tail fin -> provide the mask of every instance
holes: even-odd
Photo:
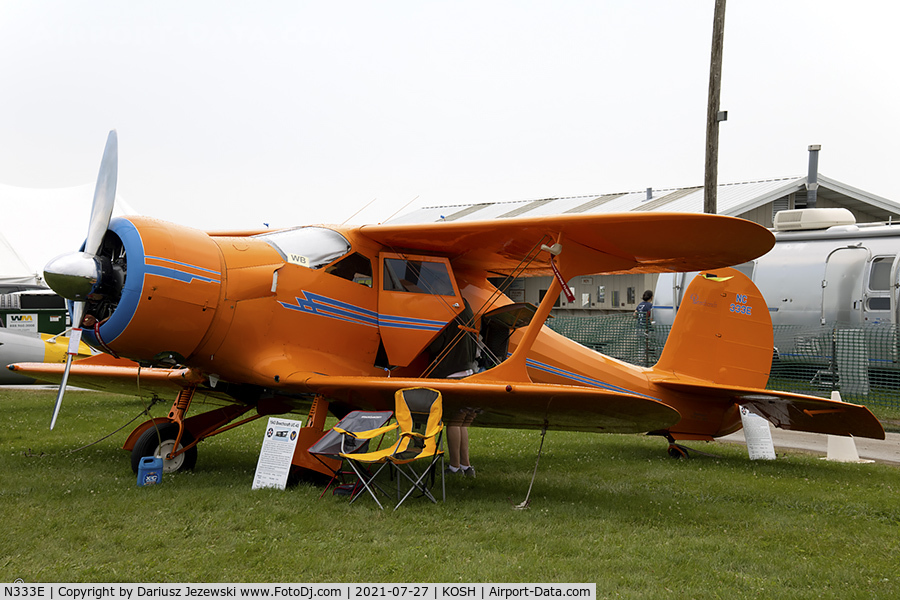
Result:
[[[768,308],[762,295],[750,279],[735,269],[725,268],[701,273],[693,280],[684,295],[685,300],[679,308],[666,344],[654,370],[702,379],[722,385],[757,388],[764,388],[768,379],[773,353],[773,330]]]

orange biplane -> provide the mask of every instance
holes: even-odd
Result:
[[[741,405],[785,429],[883,439],[883,427],[865,407],[765,389],[773,353],[772,327],[766,303],[749,278],[727,267],[765,254],[775,243],[769,230],[746,220],[713,215],[674,213],[583,214],[489,221],[347,227],[308,226],[276,231],[215,234],[144,217],[110,218],[115,193],[117,136],[112,131],[101,167],[84,249],[52,260],[44,270],[47,283],[72,303],[73,322],[90,345],[106,353],[65,365],[19,364],[10,368],[40,379],[62,382],[52,418],[55,423],[67,381],[89,388],[175,397],[168,416],[141,423],[125,441],[134,465],[163,446],[167,471],[194,466],[199,441],[261,416],[310,411],[293,461],[298,467],[324,469],[305,451],[321,436],[328,411],[340,417],[352,410],[390,410],[396,390],[424,385],[442,392],[445,421],[452,424],[466,414],[474,426],[605,432],[648,432],[676,440],[708,440],[739,430]],[[589,274],[704,270],[690,287],[657,365],[647,368],[630,365],[585,348],[543,326],[567,279]],[[553,274],[552,283],[539,306],[514,303],[493,279]],[[193,415],[191,400],[198,395],[223,401],[214,409]]]

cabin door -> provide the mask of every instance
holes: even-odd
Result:
[[[407,366],[428,347],[446,325],[464,309],[464,302],[456,284],[449,262],[446,258],[390,253],[380,253],[380,287],[379,293],[378,324],[382,341],[389,363],[394,366]]]
[[[866,266],[870,253],[867,248],[860,246],[837,248],[826,257],[825,276],[822,282],[822,298],[821,325],[836,323],[858,325],[862,324],[864,296],[863,283]]]

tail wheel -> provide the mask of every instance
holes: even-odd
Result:
[[[131,463],[133,471],[137,473],[142,458],[149,456],[159,456],[164,459],[163,468],[164,473],[193,469],[196,464],[197,456],[197,450],[196,446],[170,460],[164,458],[175,450],[175,442],[179,428],[174,421],[157,426],[151,427],[139,437],[131,453]],[[185,431],[178,446],[178,450],[193,442],[193,437]]]
[[[668,450],[668,455],[673,458],[678,459],[686,458],[690,458],[687,448],[678,444],[670,443]]]

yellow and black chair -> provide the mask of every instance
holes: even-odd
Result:
[[[398,500],[395,511],[416,489],[433,502],[437,502],[429,487],[435,482],[437,465],[439,460],[443,500],[446,494],[443,476],[443,461],[442,438],[443,431],[441,394],[436,390],[422,387],[400,389],[395,394],[395,416],[399,430],[398,441],[386,449],[364,453],[340,453],[341,457],[347,460],[379,507],[383,508],[377,497],[375,490],[381,490],[373,480],[387,464],[395,467],[397,472]],[[421,470],[417,470],[414,462],[428,458],[428,465]],[[369,477],[365,467],[374,464],[382,465]],[[409,490],[400,498],[402,480],[411,484]],[[373,431],[371,438],[384,432],[384,427]],[[353,437],[364,437],[370,434],[355,432]]]

